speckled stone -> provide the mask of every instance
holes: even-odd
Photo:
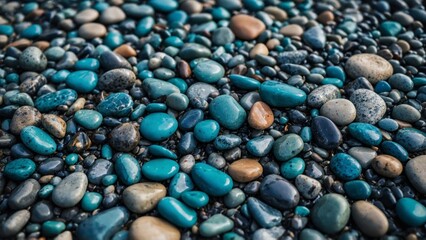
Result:
[[[378,55],[364,53],[360,54],[354,55],[347,60],[345,67],[345,69],[350,77],[354,79],[360,77],[364,77],[368,79],[372,84],[374,84],[381,80],[385,80],[389,78],[393,73],[393,68],[391,64],[386,60]]]
[[[377,123],[384,115],[386,111],[386,105],[383,99],[379,95],[374,92],[370,90],[364,89],[358,89],[351,94],[350,100],[354,105],[356,109],[356,121],[363,122],[373,124]]]

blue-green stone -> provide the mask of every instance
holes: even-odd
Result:
[[[426,150],[426,133],[414,128],[403,128],[398,131],[396,135],[394,140],[402,146],[409,152],[418,152]]]
[[[339,178],[345,181],[347,181],[355,179],[359,177],[362,169],[360,164],[356,159],[349,155],[344,153],[338,153],[331,159],[330,164],[331,171]]]
[[[149,154],[150,154],[155,157],[162,158],[164,158],[177,159],[177,155],[173,152],[170,150],[162,146],[153,144],[155,145],[150,145],[148,148]]]
[[[370,124],[366,123],[362,123],[356,122],[358,123],[351,123],[348,127],[349,133],[355,138],[361,142],[367,145],[371,145],[376,146],[380,144],[382,140],[382,135],[379,129],[376,127]]]
[[[238,88],[241,89],[249,91],[258,90],[261,84],[258,80],[248,77],[242,75],[232,74],[228,76],[229,77],[233,85]]]
[[[175,198],[179,199],[184,192],[192,190],[194,187],[194,185],[189,175],[185,173],[181,172],[179,172],[171,179],[168,190],[168,195]]]
[[[393,21],[385,21],[380,24],[380,30],[383,36],[395,36],[399,34],[401,32],[402,28],[401,24],[397,22]]]
[[[303,91],[290,85],[282,83],[275,81],[266,81],[261,84],[259,93],[263,101],[274,107],[281,107],[285,108],[290,107],[295,107],[303,104],[307,97],[306,93]]]
[[[177,120],[173,117],[165,113],[152,113],[145,117],[142,121],[140,127],[140,132],[142,136],[149,140],[154,141],[161,141],[166,139],[175,133],[177,129],[178,125]]]
[[[154,181],[163,181],[172,178],[179,170],[179,165],[176,161],[169,159],[165,159],[161,158],[163,159],[153,159],[147,162],[142,165],[142,174],[147,178]]]
[[[308,208],[304,206],[297,206],[295,209],[295,214],[300,216],[305,217],[309,216],[310,212],[309,208]]]
[[[223,214],[215,214],[208,219],[202,223],[200,224],[199,231],[201,236],[206,237],[213,237],[217,235],[219,235],[232,230],[234,226],[234,222]]]
[[[118,32],[110,32],[105,36],[104,40],[104,44],[108,46],[109,48],[114,49],[123,44],[124,40],[122,34]]]
[[[32,24],[32,25],[28,27],[21,32],[20,36],[23,38],[33,39],[36,38],[40,36],[43,30],[41,26],[38,24]]]
[[[182,201],[189,206],[196,209],[203,207],[207,205],[209,201],[209,198],[207,194],[203,192],[199,191],[186,191],[181,194]]]
[[[205,120],[196,124],[195,128],[194,129],[194,135],[197,140],[204,143],[210,142],[212,141],[218,136],[220,128],[219,124],[214,120]]]
[[[224,76],[225,71],[223,67],[218,63],[212,60],[203,60],[205,61],[200,61],[195,67],[193,71],[193,73],[196,79],[202,82],[210,83],[214,83]]]
[[[98,60],[94,58],[87,58],[79,60],[75,63],[74,68],[77,70],[83,70],[94,71],[98,71],[98,70],[100,66],[99,60]]]
[[[35,106],[39,111],[43,113],[48,111],[55,110],[58,106],[63,105],[71,105],[77,98],[77,92],[71,89],[61,89],[61,90],[43,95],[39,97],[35,100]]]
[[[274,144],[273,147],[274,154],[275,158],[279,161],[286,161],[298,155],[303,149],[304,143],[300,136],[296,134],[291,133],[283,136],[277,139]]]
[[[250,214],[261,227],[266,228],[270,228],[276,226],[280,224],[282,219],[282,213],[278,210],[270,206],[254,197],[250,197],[247,202],[247,206],[250,213]]]
[[[86,211],[92,211],[96,209],[100,206],[101,203],[103,198],[102,195],[96,192],[86,192],[81,201],[81,205],[83,210]]]
[[[230,176],[227,174],[207,164],[203,163],[197,163],[191,171],[191,175],[194,182],[197,187],[201,190],[212,196],[221,196],[225,195],[230,192],[233,186],[233,182]]]
[[[30,159],[26,158],[21,158],[11,161],[5,165],[3,172],[7,178],[8,178],[14,181],[22,181],[27,179],[35,172],[36,166],[34,162]]]
[[[141,168],[138,162],[132,155],[128,154],[121,154],[117,159],[115,162],[115,171],[120,181],[126,185],[131,185],[136,183],[140,181],[141,177]]]
[[[354,180],[352,181],[346,182],[344,185],[344,189],[346,194],[349,199],[354,200],[364,200],[369,198],[371,194],[371,186],[366,182],[362,180]]]
[[[97,109],[104,117],[114,116],[118,117],[122,117],[127,116],[131,113],[133,105],[133,101],[130,95],[120,92],[118,93],[112,93],[98,104]]]
[[[402,162],[406,162],[408,160],[409,156],[408,152],[407,151],[404,147],[397,143],[392,141],[383,141],[380,146],[380,150],[385,154],[391,155],[392,156],[396,158]]]
[[[103,119],[102,114],[96,111],[92,110],[87,110],[83,109],[76,112],[74,116],[74,119],[76,123],[85,128],[90,130],[94,130],[100,127],[102,123]]]
[[[417,227],[425,224],[426,222],[426,207],[419,202],[411,198],[402,198],[397,202],[396,207],[396,213],[399,218],[406,224],[411,227]]]
[[[272,150],[274,142],[274,138],[272,136],[268,135],[261,135],[261,136],[254,138],[247,142],[246,147],[247,151],[252,155],[257,157],[261,157],[265,156]]]
[[[333,193],[331,193],[323,196],[317,201],[312,209],[311,214],[312,221],[315,226],[322,232],[329,234],[333,234],[338,232],[345,227],[349,219],[350,215],[350,206],[347,200],[341,195]]]
[[[301,158],[295,157],[297,158],[293,158],[286,162],[281,164],[280,171],[281,174],[284,178],[289,179],[294,179],[299,175],[303,173],[305,169],[305,163],[303,159]]]
[[[241,144],[242,140],[240,137],[234,134],[225,134],[223,135],[219,135],[214,141],[214,145],[216,149],[221,151],[226,150],[228,150],[238,146]]]
[[[80,93],[88,93],[94,90],[98,82],[98,78],[97,74],[91,71],[84,70],[80,70],[71,73],[67,76],[66,81],[67,86],[71,87],[70,88],[75,90]]]
[[[189,228],[193,226],[197,221],[197,214],[194,210],[190,208],[180,201],[172,197],[165,197],[160,200],[157,206],[157,209],[160,215],[176,226],[184,228]]]
[[[47,237],[52,237],[57,235],[64,231],[66,227],[65,223],[58,221],[47,221],[42,224],[42,234]]]
[[[24,144],[26,146],[33,151],[39,154],[44,155],[48,155],[53,154],[56,150],[57,146],[56,143],[52,137],[44,131],[37,127],[33,126],[28,126],[21,130],[20,136],[22,141]]]
[[[245,111],[237,101],[232,97],[228,95],[221,95],[212,100],[212,101],[209,105],[209,112],[212,118],[216,120],[222,126],[231,130],[235,130],[240,128],[244,124],[247,115]]]
[[[167,96],[173,93],[180,93],[180,90],[176,86],[169,82],[153,78],[145,78],[142,84],[143,89],[148,93],[149,97],[153,99],[157,99],[163,96]]]

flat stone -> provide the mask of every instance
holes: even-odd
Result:
[[[323,104],[320,110],[320,114],[328,118],[332,121],[337,125],[341,126],[345,126],[351,123],[355,120],[356,116],[356,109],[353,103],[346,99],[332,99]]]
[[[263,171],[263,169],[260,163],[255,159],[241,159],[236,161],[229,165],[228,169],[228,173],[235,181],[244,183],[246,182],[250,182],[256,179],[262,175]]]
[[[263,22],[256,18],[248,15],[241,14],[232,17],[229,26],[237,38],[239,38],[243,40],[252,40],[258,37],[265,29],[265,25]]]
[[[271,81],[266,81],[261,85],[259,93],[263,101],[269,105],[275,107],[295,107],[303,104],[307,97],[305,92],[301,90],[290,85],[270,80]]]
[[[42,117],[42,124],[45,129],[52,135],[57,138],[64,138],[66,134],[66,122],[61,118],[60,117],[53,114],[44,114]]]
[[[390,178],[394,178],[399,176],[402,173],[403,169],[402,163],[397,159],[392,156],[383,154],[376,157],[375,157],[371,164],[373,169],[380,175],[384,177]]]
[[[222,95],[215,98],[209,105],[209,112],[213,119],[215,119],[221,125],[226,128],[233,130],[239,129],[245,121],[247,115],[245,111],[237,101],[232,97],[228,95]]]
[[[279,210],[291,209],[299,204],[300,197],[299,193],[295,187],[290,182],[278,175],[274,174],[270,174],[265,177],[262,181],[260,187],[260,195],[262,200],[269,205],[276,208],[281,209]]]
[[[273,123],[274,121],[274,117],[273,113],[271,109],[266,103],[259,101],[254,104],[250,110],[248,117],[248,122],[251,127],[255,129],[261,130],[269,128]]]
[[[52,193],[52,200],[57,206],[65,208],[72,207],[78,204],[83,197],[86,190],[88,183],[87,175],[81,172],[76,172],[69,175],[62,180],[55,188]]]
[[[312,221],[315,226],[321,231],[328,234],[333,234],[338,232],[343,229],[346,225],[349,219],[350,215],[350,206],[347,200],[341,195],[333,193],[331,193],[323,196],[317,201],[312,209],[311,214]]]
[[[416,157],[409,160],[405,167],[405,172],[407,177],[411,183],[416,189],[418,191],[422,193],[422,194],[426,194],[426,155],[421,155]]]
[[[142,214],[146,213],[154,209],[160,200],[165,197],[167,193],[166,189],[163,184],[158,183],[148,182],[139,183],[132,185],[128,187],[123,191],[122,198],[125,206],[131,211],[135,213]]]
[[[164,220],[156,217],[148,216],[144,216],[138,218],[134,221],[130,227],[129,232],[129,238],[132,240],[149,240],[153,239],[164,240],[178,240],[181,238],[181,234],[179,230],[171,224]]]
[[[154,141],[161,141],[166,139],[174,134],[178,128],[178,124],[177,120],[173,117],[165,113],[153,113],[146,116],[142,121],[140,127],[140,132],[143,137],[149,140]]]
[[[78,35],[83,38],[89,40],[90,40],[94,38],[101,37],[105,36],[107,31],[104,25],[97,23],[84,23],[78,30]]]
[[[215,214],[202,223],[200,225],[199,229],[201,236],[206,237],[213,237],[227,232],[233,229],[234,225],[234,222],[223,214]]]
[[[370,237],[380,237],[386,234],[387,230],[388,232],[389,224],[387,218],[383,212],[378,208],[374,205],[366,201],[358,201],[353,203],[351,207],[351,214],[352,218],[361,231],[365,234]]]
[[[29,220],[31,215],[29,211],[24,209],[22,210],[16,211],[3,221],[1,222],[0,226],[0,236],[5,238],[12,237],[19,233],[25,226]]]
[[[393,73],[393,68],[391,64],[386,60],[378,55],[364,53],[360,54],[354,55],[347,60],[345,67],[345,69],[350,77],[353,79],[360,77],[366,77],[373,85],[379,81],[388,79]]]
[[[28,179],[20,184],[14,189],[13,190],[9,197],[7,202],[9,207],[12,209],[17,210],[23,209],[28,207],[32,205],[36,200],[38,191],[40,190],[40,185],[36,180],[32,179]]]

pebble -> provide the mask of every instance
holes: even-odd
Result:
[[[52,154],[56,151],[57,147],[57,145],[53,138],[44,131],[37,127],[33,126],[27,126],[21,130],[20,136],[22,141],[26,147],[27,147],[36,153],[43,155],[48,155]]]
[[[333,100],[329,100],[322,105],[320,109],[320,115],[326,117],[335,123],[336,125],[341,126],[345,126],[351,123],[355,120],[356,116],[356,109],[353,103],[350,101],[346,99],[331,99]]]
[[[227,174],[207,164],[203,163],[198,163],[192,168],[191,173],[192,179],[197,187],[211,196],[221,196],[225,195],[230,192],[233,186],[233,182],[230,176]]]
[[[363,147],[354,147],[350,149],[349,148],[348,154],[350,155],[357,160],[364,169],[369,167],[372,161],[377,155],[376,151],[372,150],[374,149]]]
[[[344,183],[344,187],[345,193],[346,193],[349,199],[356,200],[364,200],[370,197],[371,193],[371,186],[366,182],[362,180],[355,180]]]
[[[75,112],[74,117],[75,122],[81,126],[85,128],[90,130],[94,130],[98,128],[102,125],[103,117],[98,111],[92,110],[83,109]]]
[[[327,239],[322,235],[322,233],[316,230],[310,228],[306,228],[302,230],[299,236],[299,239],[302,240],[323,240]]]
[[[234,225],[234,222],[230,219],[222,214],[216,214],[212,216],[207,220],[200,224],[199,230],[202,237],[213,237],[220,234],[227,232],[233,229]]]
[[[132,185],[140,181],[141,177],[141,168],[138,162],[132,155],[128,154],[120,154],[117,158],[115,162],[114,168],[119,180],[126,185]]]
[[[129,232],[129,238],[133,240],[140,240],[159,239],[178,240],[181,238],[181,234],[179,230],[171,224],[164,220],[160,218],[151,216],[143,216],[138,218],[134,221],[130,227]]]
[[[164,197],[158,202],[157,209],[161,216],[163,217],[173,224],[180,227],[185,228],[189,228],[193,226],[197,221],[197,215],[195,211],[184,204],[180,201],[172,197]]]
[[[124,123],[114,128],[110,133],[109,144],[110,142],[111,147],[118,151],[123,152],[129,152],[133,150],[139,143],[140,139],[140,134],[138,129],[136,129],[135,124],[128,122],[130,123]]]
[[[235,181],[244,183],[246,182],[250,182],[257,179],[258,178],[262,175],[263,171],[263,169],[260,163],[255,159],[241,159],[236,161],[229,165],[228,169],[228,173],[232,178]]]
[[[245,110],[241,106],[234,98],[228,95],[222,95],[215,98],[209,105],[209,113],[213,119],[214,119],[222,126],[226,128],[231,130],[235,130],[239,128],[243,125],[246,120],[247,115]]]
[[[426,169],[425,155],[421,155],[416,157],[409,160],[405,166],[405,172],[408,179],[415,188],[418,191],[423,194],[425,194],[426,192],[426,177],[425,173]]]
[[[3,171],[4,175],[12,180],[17,181],[22,181],[27,179],[34,173],[36,168],[36,164],[30,159],[26,158],[19,158],[21,159],[16,159],[6,164]]]
[[[221,151],[225,150],[229,150],[240,145],[242,143],[242,139],[238,136],[234,134],[223,134],[225,135],[220,135],[214,140],[214,144],[215,148]]]
[[[380,175],[384,177],[390,178],[394,178],[399,176],[402,172],[403,171],[403,167],[400,161],[397,159],[389,155],[382,154],[375,157],[371,164],[373,169]]]
[[[251,127],[255,129],[262,130],[269,128],[273,123],[274,119],[273,113],[269,106],[265,103],[264,103],[260,101],[254,104],[250,110],[248,117],[248,122]]]
[[[303,33],[303,40],[304,40],[306,44],[315,49],[321,49],[325,47],[326,42],[326,38],[325,33],[321,27],[317,26],[310,28]]]
[[[98,83],[98,75],[94,72],[86,70],[80,70],[71,73],[67,76],[66,81],[67,86],[76,91],[80,93],[89,93],[93,91],[97,85]]]
[[[61,90],[54,92],[48,93],[37,98],[35,102],[35,106],[39,111],[43,113],[48,112],[52,110],[54,110],[61,105],[72,105],[77,99],[77,92],[71,89],[61,89]]]
[[[411,227],[417,227],[422,225],[426,223],[426,207],[419,202],[411,198],[402,198],[400,199],[399,199],[396,205],[396,213],[399,218],[407,225]]]
[[[143,81],[142,87],[148,94],[148,96],[154,99],[161,98],[159,97],[167,96],[173,93],[180,93],[180,90],[174,85],[168,82],[161,80],[152,78],[148,78]]]
[[[209,201],[209,198],[207,194],[203,192],[199,191],[184,191],[181,196],[182,199],[184,203],[193,208],[199,209],[207,205]]]
[[[33,71],[40,72],[46,69],[47,65],[47,58],[39,48],[30,46],[32,47],[30,47],[26,48],[19,57],[19,64],[22,69],[29,71]]]
[[[299,203],[300,197],[299,193],[295,187],[290,182],[278,175],[270,174],[263,178],[260,187],[260,196],[263,201],[269,205],[276,208],[282,210],[294,208]]]
[[[104,25],[97,23],[86,23],[82,25],[81,25],[79,29],[78,30],[78,35],[83,38],[89,40],[99,37],[102,37],[106,35],[107,30]]]
[[[340,98],[340,94],[339,90],[336,86],[328,84],[327,84],[314,89],[308,96],[307,101],[310,106],[317,108],[319,108],[327,102],[334,99],[339,98]]]
[[[358,161],[349,155],[344,153],[339,153],[334,156],[333,157],[330,162],[330,167],[333,173],[339,178],[346,181],[355,179],[359,177],[361,173],[361,166]]]
[[[378,208],[374,205],[366,201],[358,201],[353,203],[351,207],[351,216],[355,223],[363,233],[370,237],[380,237],[386,234],[388,230],[389,226],[388,220],[384,213]]]
[[[9,196],[8,201],[7,199],[8,206],[12,209],[17,210],[24,209],[30,206],[35,202],[37,198],[37,194],[41,187],[39,183],[36,180],[32,179],[27,179],[16,187]]]
[[[382,134],[378,128],[370,124],[366,123],[362,123],[354,122],[356,123],[351,123],[348,127],[349,133],[355,138],[361,142],[366,145],[372,146],[376,146],[380,144],[382,140]]]
[[[98,86],[100,90],[113,91],[118,91],[126,89],[132,86],[136,81],[136,75],[131,70],[124,68],[116,68],[118,69],[113,69],[106,72],[102,74],[99,80]]]
[[[420,112],[415,108],[410,105],[406,104],[402,104],[395,106],[392,111],[392,118],[402,121],[410,123],[414,123],[419,120],[420,120],[421,116]]]
[[[213,120],[205,120],[198,122],[195,126],[194,131],[194,135],[197,140],[204,143],[210,142],[216,139],[219,133],[220,129],[219,123],[217,121]]]
[[[280,211],[276,209],[269,206],[263,202],[254,197],[250,197],[247,201],[247,207],[249,211],[250,214],[260,226],[266,228],[270,228],[279,225],[282,219],[282,215]]]
[[[103,10],[100,16],[99,21],[102,23],[107,25],[117,23],[122,21],[125,20],[126,16],[122,9],[118,7],[114,6],[112,6]]]
[[[19,233],[25,226],[29,220],[31,215],[29,211],[24,209],[15,212],[8,217],[8,218],[3,221],[2,221],[0,229],[0,236],[3,237],[8,238],[6,237],[11,237]]]
[[[394,70],[391,64],[385,59],[377,55],[373,54],[364,53],[362,54],[358,54],[354,55],[347,60],[345,67],[345,69],[350,77],[354,79],[360,77],[365,77],[370,83],[375,84],[379,81],[389,79],[392,75]]]
[[[329,193],[320,198],[315,204],[311,212],[311,216],[313,224],[321,231],[328,234],[333,234],[338,232],[344,228],[349,220],[351,212],[349,203],[343,196],[335,193]]]
[[[354,105],[356,109],[356,121],[373,124],[377,123],[383,117],[386,112],[386,105],[383,99],[379,95],[374,92],[370,90],[364,89],[358,89],[353,92],[350,98],[350,100]]]
[[[143,214],[148,212],[154,209],[157,205],[160,200],[166,196],[167,192],[165,186],[159,183],[151,182],[146,182],[142,183],[137,183],[126,188],[123,192],[122,197],[124,205],[131,211],[138,214]]]
[[[143,137],[149,140],[154,141],[160,141],[164,140],[173,135],[176,131],[178,127],[178,123],[176,119],[169,115],[164,113],[153,113],[146,116],[142,121],[140,127],[140,132]]]
[[[290,24],[285,26],[280,29],[280,33],[284,35],[285,36],[290,36],[288,37],[297,36],[301,36],[304,32],[303,28],[300,26],[296,24]]]
[[[218,63],[214,61],[210,60],[203,60],[198,63],[193,70],[193,73],[196,79],[202,82],[209,83],[215,83],[224,76],[225,71],[223,67]]]
[[[11,132],[16,135],[19,135],[22,129],[28,126],[36,126],[40,124],[42,115],[41,114],[36,108],[29,106],[22,106],[17,109],[13,115],[10,125]]]
[[[405,148],[408,152],[417,152],[426,150],[426,134],[414,128],[403,128],[398,131],[395,137],[395,141]]]
[[[314,179],[302,174],[299,174],[295,179],[295,185],[299,192],[304,198],[309,199],[314,199],[318,196],[322,189],[321,184],[320,182]]]
[[[52,193],[52,200],[57,206],[65,208],[72,207],[79,203],[87,189],[88,181],[87,177],[84,173],[80,172],[76,172],[69,175],[62,180],[55,188]]]
[[[272,136],[268,135],[261,135],[261,136],[254,138],[247,142],[246,147],[247,151],[252,155],[256,157],[261,157],[265,156],[272,150],[274,142],[274,138]]]
[[[82,24],[92,22],[96,20],[99,16],[99,12],[94,9],[88,8],[89,9],[85,9],[77,13],[74,17],[74,21],[78,24]]]
[[[42,121],[41,121],[44,128],[52,135],[57,138],[64,138],[66,134],[66,127],[67,129],[66,122],[61,118],[53,114],[44,114],[42,117]]]
[[[287,161],[292,158],[298,155],[303,149],[304,144],[303,141],[299,135],[293,134],[287,134],[275,140],[273,147],[273,151],[275,158],[279,161]]]
[[[252,40],[258,37],[265,29],[265,24],[261,21],[258,19],[248,15],[241,14],[239,15],[233,16],[230,21],[229,26],[237,38],[239,38],[243,40]]]
[[[142,174],[147,178],[154,181],[163,181],[171,178],[178,173],[179,169],[179,166],[177,162],[173,160],[169,159],[151,159],[151,160],[142,165]]]
[[[326,149],[335,149],[343,142],[343,138],[341,133],[337,126],[329,119],[325,117],[319,116],[312,120],[311,130],[312,132],[314,142],[320,147]]]
[[[307,97],[305,92],[299,89],[289,85],[275,81],[265,81],[261,86],[259,91],[261,99],[270,106],[283,108],[290,107],[295,107],[304,103]]]

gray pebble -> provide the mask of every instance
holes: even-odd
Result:
[[[82,172],[75,172],[66,177],[57,185],[53,191],[52,196],[52,200],[57,206],[65,208],[72,207],[76,205],[82,199],[85,192],[88,184],[88,180],[86,175]]]
[[[8,199],[8,204],[10,208],[17,210],[26,208],[32,205],[35,201],[37,197],[37,194],[40,189],[40,185],[36,180],[32,179],[28,179],[16,187],[12,192]]]
[[[356,121],[363,122],[373,124],[377,123],[384,115],[386,111],[386,105],[383,99],[379,95],[372,91],[365,89],[359,89],[354,91],[350,98],[350,100],[354,105],[356,109],[357,115]]]

